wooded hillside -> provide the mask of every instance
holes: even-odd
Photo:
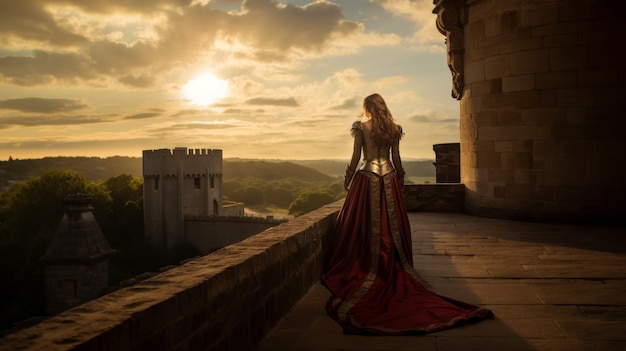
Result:
[[[50,157],[35,159],[0,161],[0,190],[4,189],[13,182],[39,176],[42,170],[64,169],[76,171],[81,174],[88,180],[105,180],[121,174],[129,174],[142,178],[142,159],[138,157],[123,157],[117,156],[108,158],[88,157]],[[257,160],[232,158],[224,160],[224,180],[239,178],[252,178],[269,181],[291,178],[307,181],[329,181],[344,174],[348,160]],[[408,177],[434,177],[435,169],[431,160],[408,160],[403,162]]]

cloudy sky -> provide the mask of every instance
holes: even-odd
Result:
[[[403,126],[406,136],[400,145],[403,158],[434,158],[432,144],[459,141],[458,102],[450,97],[451,81],[446,62],[444,37],[435,30],[432,0],[118,0],[96,1],[72,0],[21,0],[0,2],[0,160],[34,158],[49,156],[141,156],[142,150],[179,147],[223,149],[224,157],[291,159],[348,159],[352,148],[349,127],[359,113],[363,97],[379,92],[386,100],[397,122]]]

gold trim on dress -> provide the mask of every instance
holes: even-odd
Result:
[[[381,197],[381,178],[374,174],[367,172],[361,172],[369,178],[370,194],[370,226],[371,230],[370,241],[370,248],[371,262],[368,273],[362,284],[356,292],[344,303],[339,306],[337,313],[340,321],[345,322],[348,316],[349,311],[367,292],[371,287],[377,275],[381,235],[380,201]]]
[[[392,181],[395,174],[389,174],[383,178],[384,186],[383,184],[387,204],[387,208],[391,234],[397,252],[403,269],[424,286],[430,289],[430,284],[429,284],[421,278],[412,265],[407,257],[403,248],[403,242],[400,233],[398,214],[398,208],[397,210],[393,194]]]

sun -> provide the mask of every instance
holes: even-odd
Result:
[[[212,104],[218,100],[227,97],[229,93],[229,85],[227,81],[216,77],[216,76],[210,73],[202,73],[193,79],[187,82],[183,88],[183,95],[185,99],[196,105],[205,106]]]

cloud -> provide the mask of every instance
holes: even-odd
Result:
[[[57,80],[61,80],[74,82],[80,79],[85,80],[97,78],[97,73],[89,59],[81,54],[67,53],[46,52],[38,50],[34,52],[32,56],[10,56],[0,57],[0,75],[4,76],[9,83],[25,86],[32,86],[53,83]]]
[[[194,0],[135,0],[131,1],[125,0],[89,1],[79,0],[66,0],[64,1],[48,1],[51,3],[66,3],[79,8],[87,12],[98,13],[113,13],[121,11],[127,11],[145,14],[156,13],[160,10],[170,8],[179,8],[190,5]]]
[[[161,116],[161,113],[157,112],[147,112],[143,113],[139,113],[127,116],[122,119],[126,120],[130,120],[147,119]]]
[[[11,54],[0,58],[0,79],[14,85],[33,86],[50,84],[91,82],[100,85],[115,83],[134,88],[148,88],[156,85],[167,73],[214,55],[223,55],[227,59],[242,52],[220,51],[216,46],[219,41],[239,43],[249,59],[265,62],[278,62],[307,53],[319,53],[330,48],[332,44],[362,31],[362,24],[344,19],[339,5],[325,1],[315,1],[301,7],[270,0],[244,0],[238,11],[225,12],[212,7],[212,2],[199,3],[188,0],[83,1],[79,0],[21,0],[17,2],[1,2],[0,7],[0,47],[8,49]]]
[[[155,60],[157,53],[157,49],[149,43],[143,42],[137,42],[132,45],[128,45],[124,43],[116,43],[105,40],[101,40],[91,44],[86,52],[89,58],[94,62],[93,66],[96,71],[101,73],[114,74],[116,70],[122,69],[126,72],[133,72],[135,69],[150,66]]]
[[[89,106],[81,99],[48,99],[42,98],[30,97],[28,98],[21,98],[0,100],[0,109],[15,110],[26,113],[48,113],[69,112],[86,108]]]
[[[78,125],[91,124],[97,123],[108,122],[108,118],[96,116],[77,115],[63,116],[54,116],[43,115],[39,116],[22,116],[4,117],[0,118],[0,128],[6,128],[9,126],[33,127],[42,126]]]
[[[359,104],[359,99],[358,97],[354,97],[352,98],[346,99],[342,104],[334,106],[331,107],[332,110],[340,110],[353,109],[358,108]]]
[[[204,129],[206,130],[225,129],[237,127],[237,125],[219,122],[213,122],[211,123],[191,123],[179,124],[175,124],[168,128],[177,129],[183,129],[187,130],[192,129]]]
[[[421,123],[442,124],[447,124],[449,123],[454,124],[458,124],[460,119],[456,118],[448,118],[440,119],[435,116],[431,116],[423,115],[417,114],[419,115],[413,115],[407,119],[411,122]]]
[[[444,38],[437,30],[434,24],[435,17],[432,13],[433,7],[433,0],[374,0],[374,2],[393,14],[399,17],[408,19],[414,23],[414,34],[410,39],[411,42],[415,42],[419,44],[424,45],[427,50],[434,50],[431,44],[436,43],[440,44],[444,42]]]
[[[108,150],[103,156],[110,156],[113,154],[128,155],[128,150],[136,150],[149,149],[156,145],[154,148],[159,148],[161,144],[157,143],[152,139],[139,138],[121,139],[116,138],[106,139],[94,139],[93,137],[89,139],[71,140],[64,138],[43,138],[15,141],[0,141],[0,149],[17,151],[30,150],[34,152],[42,152],[36,156],[41,157],[59,155],[70,155],[75,156],[75,150],[89,150],[93,153]],[[131,153],[137,156],[141,156],[137,150]]]
[[[232,17],[229,27],[238,37],[250,42],[254,47],[284,51],[294,48],[306,51],[321,51],[327,43],[335,37],[344,37],[355,33],[362,28],[360,24],[344,19],[339,5],[324,1],[316,1],[304,6],[297,6],[289,4],[283,4],[270,0],[245,0],[242,4],[242,9],[237,17]]]
[[[136,75],[132,74],[128,74],[128,75],[120,77],[119,80],[122,83],[132,87],[141,88],[145,88],[153,86],[156,80],[152,76],[145,74]]]
[[[227,108],[229,109],[225,109],[222,113],[227,114],[241,114],[249,112],[249,111],[243,109],[235,108]]]
[[[302,128],[316,128],[327,127],[334,122],[343,118],[343,116],[333,115],[321,115],[317,116],[308,116],[304,118],[296,118],[292,119],[288,125],[285,125],[285,128],[294,127],[298,130],[302,130]]]
[[[258,97],[260,98],[255,98],[247,100],[245,104],[252,105],[267,105],[276,106],[291,107],[295,107],[299,106],[298,102],[293,98],[286,98],[282,99],[274,98]]]
[[[172,114],[172,117],[177,117],[192,116],[204,113],[201,109],[185,109],[181,110]]]
[[[424,115],[414,115],[409,118],[409,121],[413,122],[422,123],[427,123],[431,121],[431,118]]]
[[[21,42],[34,42],[43,43],[55,47],[65,47],[84,44],[88,41],[84,36],[70,31],[60,25],[46,8],[51,4],[44,1],[28,0],[22,0],[18,1],[4,1],[0,2],[0,44],[12,46],[17,45]]]

